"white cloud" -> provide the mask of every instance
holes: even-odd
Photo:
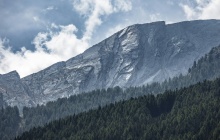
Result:
[[[36,51],[30,51],[23,47],[20,52],[13,53],[10,48],[6,49],[4,45],[5,44],[5,40],[0,39],[0,53],[1,51],[0,57],[1,55],[0,62],[0,73],[5,73],[13,70],[17,70],[19,73],[21,77],[23,77],[34,72],[36,72],[40,70],[49,66],[50,65],[59,61],[67,60],[73,56],[83,52],[87,47],[88,49],[88,43],[78,39],[74,33],[74,32],[78,31],[74,25],[69,25],[67,26],[60,26],[61,30],[60,32],[56,33],[50,32],[52,33],[39,33],[35,38],[33,42],[35,46]],[[50,40],[48,39],[51,38]]]
[[[85,16],[89,18],[87,20],[85,23],[86,29],[83,39],[86,40],[90,40],[96,27],[103,23],[101,17],[103,16],[107,16],[113,13],[115,13],[121,11],[128,11],[132,9],[132,6],[130,1],[122,0],[74,0],[73,3],[74,8],[80,13]]]
[[[54,7],[52,6],[50,6],[45,9],[49,11],[54,9]]]
[[[220,1],[218,0],[197,0],[195,1],[196,5],[192,6],[190,6],[187,4],[181,4],[181,6],[183,9],[186,15],[187,19],[220,19]]]
[[[152,22],[156,21],[161,20],[160,15],[161,17],[160,13],[158,13],[149,15],[150,17],[150,19]]]
[[[37,22],[38,20],[39,22],[39,19],[36,15],[35,17],[34,15],[33,20]]]
[[[74,0],[73,4],[76,11],[77,11],[86,18],[85,27],[86,28],[82,38],[77,38],[76,34],[77,28],[72,24],[67,25],[65,26],[57,25],[53,22],[47,32],[41,32],[34,38],[32,43],[35,45],[35,51],[30,51],[23,47],[21,50],[15,53],[9,48],[4,47],[7,43],[5,39],[0,39],[0,73],[6,73],[10,71],[17,70],[21,77],[31,74],[47,67],[59,61],[63,61],[68,59],[82,52],[89,47],[89,43],[92,37],[94,31],[96,27],[102,24],[102,16],[107,16],[113,13],[120,11],[128,11],[132,8],[130,2],[125,0],[78,0]],[[41,21],[37,16],[33,16],[33,21]],[[52,10],[52,7],[48,7],[48,10]],[[53,31],[54,28],[57,31]]]
[[[119,9],[123,11],[129,11],[132,9],[132,5],[131,2],[123,0],[115,0],[115,4],[114,8],[115,6],[114,11],[118,11]]]
[[[189,5],[181,4],[180,5],[183,9],[188,20],[189,19],[190,20],[196,18],[197,16],[197,14],[194,9],[192,9]]]
[[[213,18],[220,19],[220,1],[218,0],[213,0],[211,1],[200,10],[202,11],[199,17],[199,18],[206,19]]]
[[[44,43],[43,43],[52,54],[55,54],[60,57],[60,58],[65,60],[70,58],[78,54],[83,52],[83,51],[89,47],[87,41],[80,39],[79,40],[75,34],[77,32],[77,28],[74,25],[70,24],[72,25],[64,26],[60,26],[61,30],[61,32],[57,33],[53,34],[55,33],[50,34],[51,40]]]

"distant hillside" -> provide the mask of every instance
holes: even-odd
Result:
[[[207,140],[209,139],[216,140],[220,139],[220,79],[213,81],[206,81],[189,87],[174,91],[167,91],[163,94],[159,94],[155,97],[154,95],[149,95],[126,101],[123,101],[115,104],[111,104],[103,108],[99,107],[98,109],[72,116],[52,122],[43,127],[34,128],[29,131],[22,134],[22,136],[16,138],[15,140],[49,139],[58,140],[64,139],[69,140],[93,139],[95,140],[99,139],[112,140],[121,139],[144,140],[148,139],[150,140],[169,139],[173,140],[180,139],[188,140],[190,139]]]

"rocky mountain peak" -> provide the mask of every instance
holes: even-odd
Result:
[[[20,76],[17,71],[13,70],[15,71],[12,71],[8,73],[1,75],[0,75],[4,80],[4,78],[7,79],[18,79],[16,80],[20,79]]]
[[[44,104],[62,97],[66,97],[99,88],[99,89],[117,86],[125,87],[134,86],[140,86],[145,84],[149,84],[153,82],[161,82],[170,77],[178,76],[180,73],[185,74],[192,65],[194,61],[198,60],[202,56],[210,51],[212,47],[218,46],[220,43],[220,20],[205,20],[203,21],[189,21],[172,24],[167,24],[163,21],[143,24],[136,24],[128,27],[114,34],[108,38],[93,46],[83,53],[64,62],[57,63],[41,71],[23,78],[18,83],[12,82],[15,87],[12,88],[26,97],[25,103],[20,105],[29,105]],[[9,103],[16,92],[10,92],[11,96],[7,96],[8,103],[15,104],[24,102],[23,99],[13,99],[13,101]],[[7,86],[13,84],[9,83],[6,83]]]
[[[11,72],[1,75],[0,76],[0,93],[4,94],[3,95],[3,99],[5,104],[10,106],[14,106],[17,105],[19,109],[21,113],[22,111],[23,106],[29,106],[27,107],[35,106],[34,100],[30,94],[31,92],[27,86],[23,84],[17,71],[11,71]]]

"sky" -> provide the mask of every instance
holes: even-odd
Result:
[[[220,0],[39,0],[35,1],[25,0],[0,0],[0,74],[2,74],[15,70],[23,77],[39,71],[59,61],[65,61],[83,52],[90,47],[129,25],[147,23],[158,21],[164,21],[168,24],[189,20],[208,19],[220,19]]]

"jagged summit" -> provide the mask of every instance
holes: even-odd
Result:
[[[4,74],[0,75],[0,93],[3,93],[3,99],[6,104],[12,106],[18,106],[20,111],[21,113],[22,111],[22,107],[25,106],[29,107],[34,106],[36,105],[34,99],[30,94],[31,92],[27,86],[23,84],[17,71],[11,71],[11,72]]]
[[[10,77],[13,78],[20,79],[20,77],[19,73],[15,70],[8,73],[4,74],[2,74],[0,76],[6,77]]]
[[[108,38],[93,46],[83,53],[64,62],[57,63],[37,73],[25,77],[20,80],[25,89],[24,94],[28,95],[34,104],[43,104],[49,101],[56,100],[57,98],[66,97],[86,91],[117,86],[125,87],[134,86],[138,86],[155,82],[161,82],[170,77],[176,76],[181,73],[185,74],[192,65],[194,61],[210,51],[212,47],[218,46],[220,43],[220,20],[202,20],[200,21],[188,21],[172,24],[167,24],[163,21],[143,24],[136,24],[128,27],[114,34]],[[15,100],[15,102],[23,102],[21,101]]]

